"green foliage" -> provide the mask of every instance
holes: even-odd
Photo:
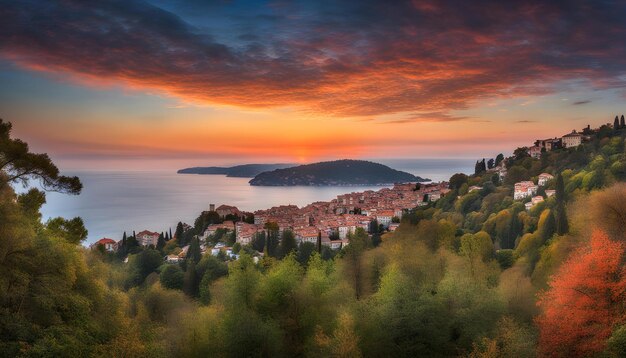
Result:
[[[163,287],[170,289],[175,289],[180,290],[183,288],[184,278],[184,273],[178,265],[168,265],[160,272],[160,282]]]
[[[28,144],[18,139],[11,138],[12,124],[4,121],[0,118],[0,172],[4,173],[0,178],[0,186],[17,182],[28,186],[29,180],[37,180],[45,190],[54,191],[78,195],[82,189],[82,184],[78,177],[73,177],[61,176],[58,169],[53,163],[47,154],[35,154],[30,152]]]

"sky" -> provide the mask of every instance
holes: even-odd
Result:
[[[14,135],[27,141],[34,151],[49,153],[62,169],[172,169],[186,166],[273,162],[307,162],[346,158],[480,158],[508,152],[541,138],[560,136],[587,125],[598,126],[626,112],[626,1],[314,1],[178,1],[162,0],[146,1],[0,0],[0,118],[14,123]]]

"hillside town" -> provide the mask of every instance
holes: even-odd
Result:
[[[316,243],[320,240],[321,244],[334,250],[339,249],[349,244],[348,235],[355,232],[358,227],[370,233],[374,230],[394,231],[399,225],[400,219],[405,211],[434,202],[450,191],[447,181],[439,183],[399,183],[390,188],[384,188],[377,191],[371,190],[343,194],[332,200],[315,202],[300,208],[294,205],[283,205],[248,213],[241,211],[236,207],[224,204],[216,207],[215,204],[209,204],[208,212],[215,212],[220,218],[221,223],[209,224],[200,237],[202,254],[209,251],[216,256],[221,251],[229,257],[237,257],[232,251],[232,247],[218,244],[211,248],[208,243],[210,238],[219,231],[223,233],[234,233],[236,243],[242,246],[251,244],[258,234],[267,232],[267,223],[275,223],[280,234],[287,230],[293,232],[298,244],[306,242]],[[141,246],[157,246],[160,233],[144,230],[134,235]],[[102,244],[106,251],[115,252],[121,243],[106,237],[92,244],[92,249]],[[170,255],[164,258],[168,263],[183,260],[190,245],[186,245],[176,257]],[[253,222],[249,223],[244,221],[244,217],[253,217]]]
[[[451,191],[448,181],[438,183],[396,183],[390,188],[384,188],[378,191],[370,190],[339,195],[330,201],[318,201],[302,207],[294,205],[283,205],[256,211],[252,213],[241,211],[237,207],[225,204],[220,205],[210,204],[203,214],[214,213],[219,217],[219,222],[209,224],[198,237],[202,254],[208,252],[216,256],[222,254],[227,258],[238,259],[232,245],[221,242],[211,244],[211,239],[218,233],[231,235],[234,239],[230,244],[237,244],[241,247],[249,245],[261,234],[268,234],[268,224],[274,225],[280,235],[287,230],[293,233],[297,244],[310,243],[323,245],[335,251],[349,245],[349,234],[361,228],[371,236],[375,232],[392,232],[396,230],[404,213],[417,207],[424,206],[437,201]],[[555,190],[545,189],[554,178],[554,174],[542,173],[533,179],[515,182],[513,186],[513,200],[524,202],[527,211],[555,194]],[[539,160],[542,153],[561,149],[574,148],[589,140],[600,128],[592,129],[589,125],[580,132],[574,130],[559,137],[536,140],[532,146],[523,149],[528,156]],[[144,230],[133,235],[141,247],[157,246],[161,233]],[[106,251],[115,252],[122,243],[109,238],[103,238],[92,244],[92,248],[102,247]],[[507,160],[502,160],[496,165],[492,165],[485,171],[497,174],[501,181],[507,174]],[[184,260],[190,245],[184,245],[177,254],[169,254],[163,259],[170,264]],[[602,127],[626,128],[623,115],[620,120],[617,116],[613,125],[609,124]],[[482,190],[481,186],[474,185],[468,188],[467,192]],[[191,229],[189,225],[184,224],[186,230]]]

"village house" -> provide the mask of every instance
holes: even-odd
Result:
[[[538,159],[541,157],[542,149],[542,147],[536,145],[531,147],[528,150],[529,155],[533,158]]]
[[[159,236],[159,233],[153,232],[146,230],[145,230],[136,234],[136,238],[138,242],[141,246],[151,246],[149,245],[155,246],[157,245]]]
[[[239,217],[241,214],[237,207],[226,205],[220,205],[220,206],[215,209],[215,210],[220,217],[224,217],[229,215],[233,215]]]
[[[262,231],[262,228],[256,225],[243,222],[238,222],[236,228],[236,242],[242,245],[246,245],[251,243],[258,231]]]
[[[210,225],[208,226],[203,235],[203,238],[207,238],[212,235],[214,235],[217,230],[222,229],[228,231],[232,231],[236,228],[235,227],[234,223],[231,221],[224,221],[223,223]]]
[[[548,182],[555,178],[554,177],[554,176],[550,174],[546,173],[543,173],[538,176],[538,185],[541,186],[546,186]]]
[[[562,139],[563,146],[566,148],[576,147],[582,143],[582,134],[576,132],[576,130],[573,130],[572,132],[563,136]]]
[[[524,181],[515,183],[514,188],[514,200],[519,200],[536,195],[538,188],[532,181]]]
[[[168,255],[164,257],[164,261],[169,264],[176,264],[183,260],[179,256],[175,255]]]
[[[534,146],[539,147],[541,153],[542,150],[549,151],[561,148],[562,146],[562,139],[560,138],[549,138],[551,139],[536,140],[534,144]]]
[[[394,216],[394,212],[390,210],[383,210],[385,211],[381,211],[376,214],[376,219],[378,223],[383,225],[383,227],[388,228],[391,223]]]
[[[99,247],[100,246],[102,246],[106,251],[111,252],[115,251],[117,248],[117,243],[115,240],[108,238],[103,238],[93,243],[90,247],[91,249],[95,249]]]
[[[317,243],[319,232],[316,227],[308,227],[306,228],[298,229],[294,231],[295,237],[298,243],[300,244],[306,242]]]
[[[546,196],[547,197],[549,198],[550,197],[555,195],[556,191],[557,190],[545,190]]]

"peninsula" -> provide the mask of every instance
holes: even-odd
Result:
[[[247,164],[228,167],[219,167],[215,166],[207,167],[194,167],[181,169],[176,172],[179,174],[190,174],[213,175],[225,175],[229,177],[253,178],[263,172],[292,167],[294,166],[294,164],[282,163],[276,164]]]
[[[409,173],[396,170],[384,165],[368,161],[347,160],[341,160],[315,163],[282,169],[278,169],[261,173],[254,177],[249,183],[254,186],[338,186],[361,185],[380,185],[410,182],[424,182],[431,181]]]

